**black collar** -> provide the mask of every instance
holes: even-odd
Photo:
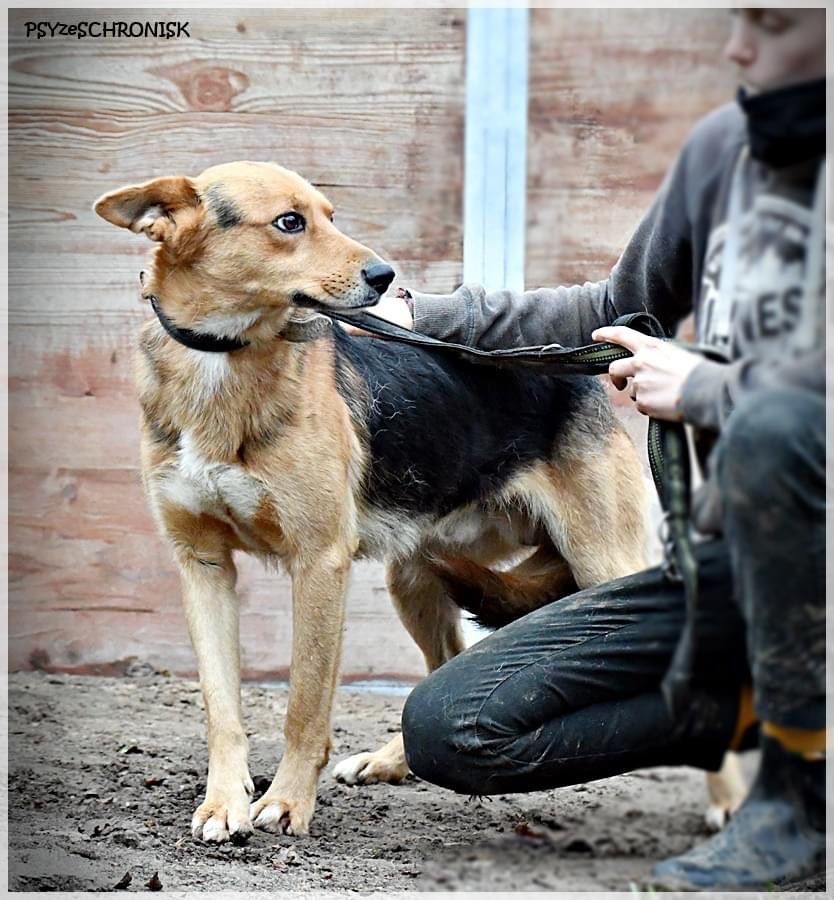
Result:
[[[169,336],[181,344],[191,349],[208,352],[233,352],[248,346],[250,342],[235,338],[229,338],[196,332],[190,329],[180,328],[176,326],[161,308],[158,297],[151,294],[146,295],[162,326]]]

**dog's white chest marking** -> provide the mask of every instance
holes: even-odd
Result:
[[[212,460],[202,453],[193,432],[185,430],[181,434],[176,466],[165,475],[160,487],[167,498],[195,514],[207,513],[222,518],[231,524],[244,526],[251,523],[266,493],[263,485],[241,466]],[[193,359],[194,370],[191,382],[192,402],[198,405],[213,402],[229,378],[233,377],[227,353],[189,351]]]
[[[227,353],[217,353],[189,350],[195,366],[194,377],[192,381],[193,401],[198,404],[212,401],[223,384],[230,375],[231,371]]]
[[[207,513],[224,519],[234,525],[245,525],[251,523],[266,493],[262,483],[247,473],[241,466],[211,461],[201,453],[191,433],[184,431],[181,436],[176,468],[170,471],[163,480],[161,488],[170,500],[196,514]]]

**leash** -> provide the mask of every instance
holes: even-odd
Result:
[[[685,598],[685,622],[670,664],[661,684],[661,692],[675,720],[681,716],[688,705],[695,649],[695,627],[698,604],[698,574],[690,526],[690,463],[688,438],[683,424],[649,418],[647,449],[651,473],[664,511],[662,540],[664,556],[663,570],[667,579],[683,583]],[[609,341],[573,348],[553,344],[486,351],[465,345],[442,341],[404,328],[365,311],[348,314],[332,309],[322,311],[328,318],[356,326],[378,337],[446,353],[471,363],[505,368],[526,367],[540,374],[593,375],[607,373],[610,363],[632,356],[631,351]],[[658,320],[650,313],[640,312],[619,317],[611,324],[631,328],[661,340],[670,340]],[[723,355],[707,346],[684,344],[686,349],[720,361],[727,361]]]

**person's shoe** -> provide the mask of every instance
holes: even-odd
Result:
[[[810,761],[786,750],[774,739],[762,735],[760,766],[750,794],[722,832],[680,856],[663,861],[655,866],[649,880],[652,886],[678,890],[761,889],[787,882],[794,882],[823,871],[825,866],[825,759]]]

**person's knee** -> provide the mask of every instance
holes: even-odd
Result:
[[[406,760],[412,772],[421,779],[463,793],[477,793],[477,741],[474,735],[474,726],[454,694],[454,686],[446,683],[445,674],[438,670],[413,689],[406,701],[402,716],[402,727]]]
[[[429,724],[429,705],[425,693],[425,680],[413,689],[407,698],[402,713],[402,730],[406,760],[411,771],[424,780],[433,781],[433,775],[438,766],[435,752],[436,748]]]
[[[807,469],[816,467],[820,461],[815,459],[819,448],[824,455],[824,423],[822,399],[807,391],[786,390],[760,393],[747,398],[734,410],[721,434],[717,450],[716,470],[725,502],[731,506],[742,504],[758,505],[775,499],[783,490],[789,480],[801,479]]]

